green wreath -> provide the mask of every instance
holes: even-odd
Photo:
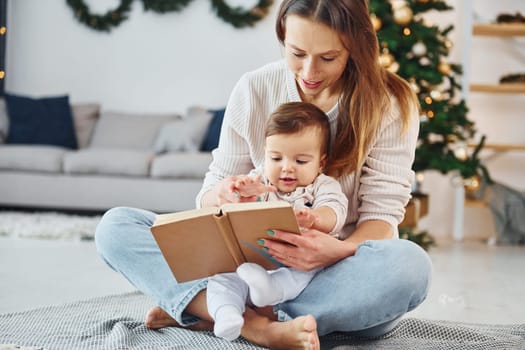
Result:
[[[218,16],[225,21],[231,24],[236,28],[240,28],[253,25],[267,15],[269,7],[273,4],[273,0],[259,0],[256,6],[249,10],[245,10],[239,7],[232,8],[222,0],[211,0],[212,6]]]
[[[112,28],[117,26],[127,18],[127,14],[131,8],[131,4],[133,0],[120,0],[120,4],[115,10],[109,10],[105,15],[96,15],[91,13],[88,7],[83,0],[67,0],[67,4],[73,9],[75,17],[82,23],[96,30],[109,32]]]

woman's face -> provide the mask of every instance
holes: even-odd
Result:
[[[343,44],[338,33],[327,26],[296,15],[291,15],[286,18],[285,27],[285,38],[284,43],[286,60],[289,67],[294,74],[303,100],[315,103],[340,94],[340,80],[348,61],[349,53]]]

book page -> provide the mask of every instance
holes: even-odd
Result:
[[[265,232],[270,229],[276,229],[301,234],[293,210],[289,203],[276,201],[274,202],[268,202],[248,203],[241,211],[240,207],[232,211],[223,206],[223,213],[228,216],[232,229],[236,236],[243,254],[247,261],[256,263],[267,269],[274,269],[282,266],[276,260],[263,250],[261,245],[257,244],[257,240],[262,239],[273,239]]]
[[[178,212],[163,214],[158,214],[155,219],[154,226],[163,224],[171,222],[184,220],[195,217],[199,217],[209,215],[218,214],[221,210],[217,207],[207,207],[203,208]]]

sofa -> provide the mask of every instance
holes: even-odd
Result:
[[[82,103],[70,104],[68,96],[34,97],[6,94],[0,101],[0,207],[46,209],[72,211],[102,212],[114,206],[132,206],[160,212],[171,212],[195,208],[195,199],[211,160],[211,150],[217,146],[224,109],[211,110],[201,107],[190,107],[185,113],[160,114],[105,111],[98,103]]]

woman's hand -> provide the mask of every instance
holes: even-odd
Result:
[[[313,229],[303,231],[301,235],[277,230],[272,230],[268,231],[272,238],[278,239],[287,243],[280,242],[270,239],[263,239],[264,245],[268,249],[268,253],[281,263],[299,270],[307,271],[318,268],[327,267],[349,256],[354,255],[357,249],[357,244],[347,241],[342,241],[327,234]]]
[[[253,202],[257,200],[259,195],[269,192],[274,192],[276,189],[272,186],[268,186],[263,184],[260,176],[253,177],[246,175],[239,175],[237,176],[231,176],[224,179],[216,185],[217,201],[219,205],[226,203]]]

